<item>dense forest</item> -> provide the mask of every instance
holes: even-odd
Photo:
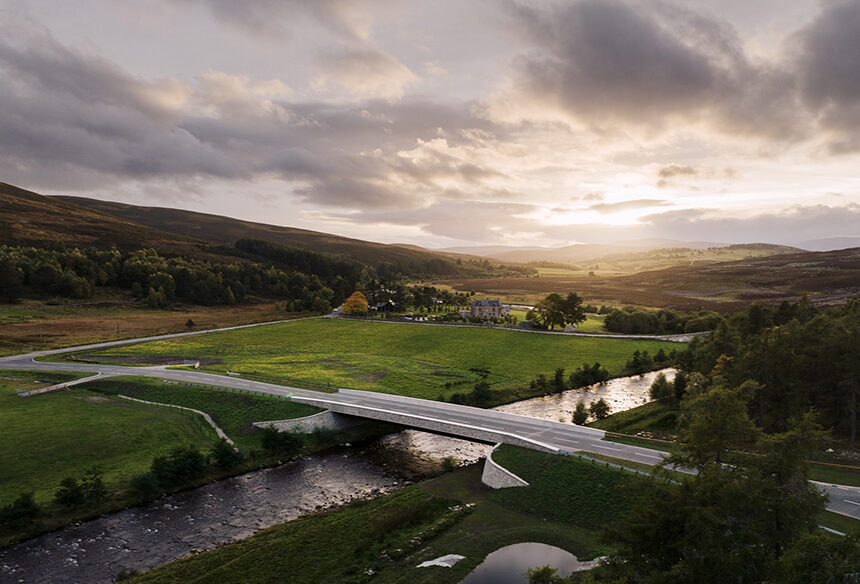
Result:
[[[60,244],[50,248],[0,246],[0,300],[10,303],[22,297],[57,297],[77,299],[91,298],[97,290],[130,292],[135,298],[144,299],[152,306],[161,307],[176,300],[206,305],[241,303],[249,293],[261,294],[285,300],[288,310],[327,311],[335,300],[335,294],[328,282],[313,274],[245,261],[215,263],[204,260],[164,257],[152,250],[147,249],[126,253],[115,250],[103,251],[92,248],[68,249]]]
[[[678,367],[705,388],[720,386],[737,387],[748,381],[756,381],[756,391],[750,405],[750,415],[765,432],[786,432],[790,421],[813,407],[824,426],[833,430],[836,435],[846,437],[853,448],[856,438],[858,389],[860,391],[860,297],[856,297],[843,306],[820,312],[805,298],[794,304],[784,302],[778,307],[755,305],[719,323],[711,335],[695,339],[677,358]]]

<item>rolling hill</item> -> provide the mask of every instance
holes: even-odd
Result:
[[[257,223],[211,214],[168,208],[139,206],[79,197],[57,196],[51,198],[147,227],[174,234],[184,234],[213,245],[230,245],[243,238],[254,238],[349,258],[374,266],[388,262],[420,262],[442,258],[449,260],[455,256],[449,253],[434,252],[415,246],[376,243],[315,231]]]
[[[66,201],[45,196],[4,183],[0,183],[0,207],[3,211],[0,215],[0,243],[19,245],[44,246],[60,241],[69,246],[90,246],[104,249],[114,247],[123,250],[132,250],[146,247],[155,249],[161,253],[198,256],[205,245],[188,237],[169,233]]]
[[[703,308],[727,312],[743,308],[751,302],[778,302],[784,300],[796,300],[807,293],[814,302],[825,304],[842,302],[860,293],[860,247],[835,251],[782,253],[727,262],[682,265],[618,276],[594,277],[579,275],[532,278],[505,278],[450,280],[441,282],[459,290],[472,290],[524,302],[533,301],[548,292],[577,292],[592,303],[624,304],[692,310]]]

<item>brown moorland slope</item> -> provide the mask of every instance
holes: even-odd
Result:
[[[258,223],[205,213],[168,208],[139,206],[79,197],[58,196],[52,198],[68,202],[166,232],[188,235],[212,244],[233,244],[241,238],[255,238],[350,258],[371,265],[378,265],[384,262],[417,262],[440,258],[449,259],[457,256],[453,254],[435,252],[415,246],[377,243],[309,230]]]
[[[113,247],[126,251],[143,248],[153,248],[161,253],[191,255],[198,255],[205,244],[190,238],[165,232],[88,208],[77,205],[73,202],[45,196],[4,183],[0,183],[0,244],[41,246],[60,241],[69,246],[89,246],[105,249]]]
[[[472,290],[483,293],[504,295],[510,298],[533,299],[542,293],[575,291],[585,297],[587,301],[671,308],[683,310],[709,309],[727,312],[739,309],[752,302],[776,302],[796,299],[807,293],[817,303],[837,303],[860,293],[860,247],[836,251],[788,253],[721,263],[674,267],[609,278],[575,276],[567,277],[511,278],[448,280],[439,282],[460,290]]]

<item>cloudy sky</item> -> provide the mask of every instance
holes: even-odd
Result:
[[[793,243],[818,238],[860,235],[860,0],[698,0],[672,1],[573,0],[565,2],[463,0],[134,0],[0,0],[0,180],[47,194],[70,194],[148,205],[178,207],[383,241],[439,247],[472,244],[551,245],[658,237],[686,240]]]

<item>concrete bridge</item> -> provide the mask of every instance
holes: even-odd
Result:
[[[45,371],[89,372],[104,377],[136,375],[163,379],[174,382],[200,384],[285,397],[339,414],[389,422],[413,428],[491,443],[504,443],[554,453],[590,452],[651,465],[658,463],[667,455],[662,451],[605,441],[603,431],[590,428],[479,408],[381,393],[343,389],[333,393],[325,393],[244,379],[239,376],[223,376],[204,372],[168,369],[164,366],[150,367],[133,367],[79,363],[38,362],[34,360],[38,356],[72,352],[188,335],[192,332],[173,335],[90,345],[0,358],[0,368]],[[829,510],[860,519],[860,488],[818,484],[830,497]]]

